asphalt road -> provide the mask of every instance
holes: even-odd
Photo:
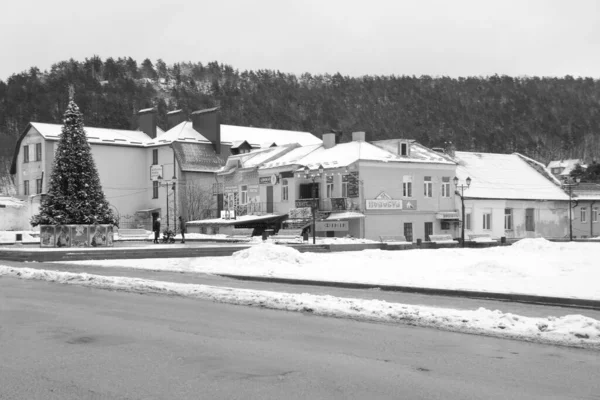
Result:
[[[0,399],[307,399],[600,399],[600,355],[596,352],[397,325],[368,323],[296,313],[221,304],[185,298],[117,292],[44,282],[0,278]]]

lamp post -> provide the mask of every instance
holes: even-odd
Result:
[[[312,213],[312,228],[313,244],[316,244],[316,210],[318,206],[316,196],[316,180],[324,174],[324,168],[320,164],[316,170],[311,170],[307,165],[304,169],[302,173],[298,174],[298,177],[302,177],[305,179],[310,179],[312,182],[312,198],[313,202]]]
[[[563,186],[567,187],[569,190],[568,189],[569,195],[569,240],[571,241],[573,240],[572,223],[573,218],[572,217],[572,188],[580,183],[580,177],[573,178],[571,177],[565,177],[564,180]]]
[[[464,238],[465,232],[465,211],[464,196],[464,192],[465,188],[469,188],[471,183],[471,178],[469,177],[466,178],[466,185],[463,184],[459,185],[459,181],[458,177],[454,177],[453,180],[455,187],[460,190],[455,191],[456,194],[460,196],[461,200],[462,211],[461,216],[462,220],[461,227],[461,239],[462,247],[465,248],[465,236]]]

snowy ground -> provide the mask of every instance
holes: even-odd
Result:
[[[301,253],[291,248],[265,243],[242,250],[229,257],[91,261],[77,261],[73,264],[126,267],[145,269],[188,272],[217,273],[385,284],[532,294],[552,296],[600,299],[598,259],[600,255],[600,246],[595,243],[554,243],[541,239],[526,239],[512,246],[483,249],[453,249],[392,251],[368,250],[360,252],[336,253]],[[562,317],[532,318],[482,308],[475,310],[460,310],[398,304],[377,300],[350,299],[306,294],[292,294],[143,280],[134,278],[103,276],[0,266],[0,276],[7,276],[138,292],[165,293],[236,304],[256,306],[292,311],[309,312],[320,315],[436,327],[441,329],[549,343],[600,349],[600,322],[582,315],[570,315]]]
[[[600,300],[600,267],[600,243],[556,243],[541,239],[524,239],[513,245],[481,249],[464,249],[460,248],[429,250],[410,250],[398,251],[366,250],[358,252],[324,253],[301,253],[291,248],[267,243],[259,244],[228,257],[179,258],[165,259],[80,261],[71,262],[83,265],[112,266],[156,270],[253,276],[330,281],[482,291],[590,299]]]

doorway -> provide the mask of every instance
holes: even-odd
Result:
[[[269,213],[273,213],[273,186],[267,186],[266,199],[266,212]]]
[[[433,222],[425,222],[424,225],[425,237],[425,241],[430,241],[430,235],[434,234],[433,233]]]

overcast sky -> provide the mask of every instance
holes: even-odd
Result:
[[[397,0],[238,0],[208,1],[104,0],[97,2],[66,0],[19,0],[0,4],[0,45],[3,56],[0,60],[0,79],[5,80],[12,74],[27,70],[33,65],[45,71],[54,63],[71,58],[81,61],[95,54],[103,59],[129,56],[141,63],[145,58],[162,59],[168,64],[183,61],[203,62],[218,61],[242,70],[270,69],[293,73],[340,73],[351,76],[376,75],[488,76],[496,73],[517,76],[589,76],[600,79],[600,0],[413,0],[409,1]]]

